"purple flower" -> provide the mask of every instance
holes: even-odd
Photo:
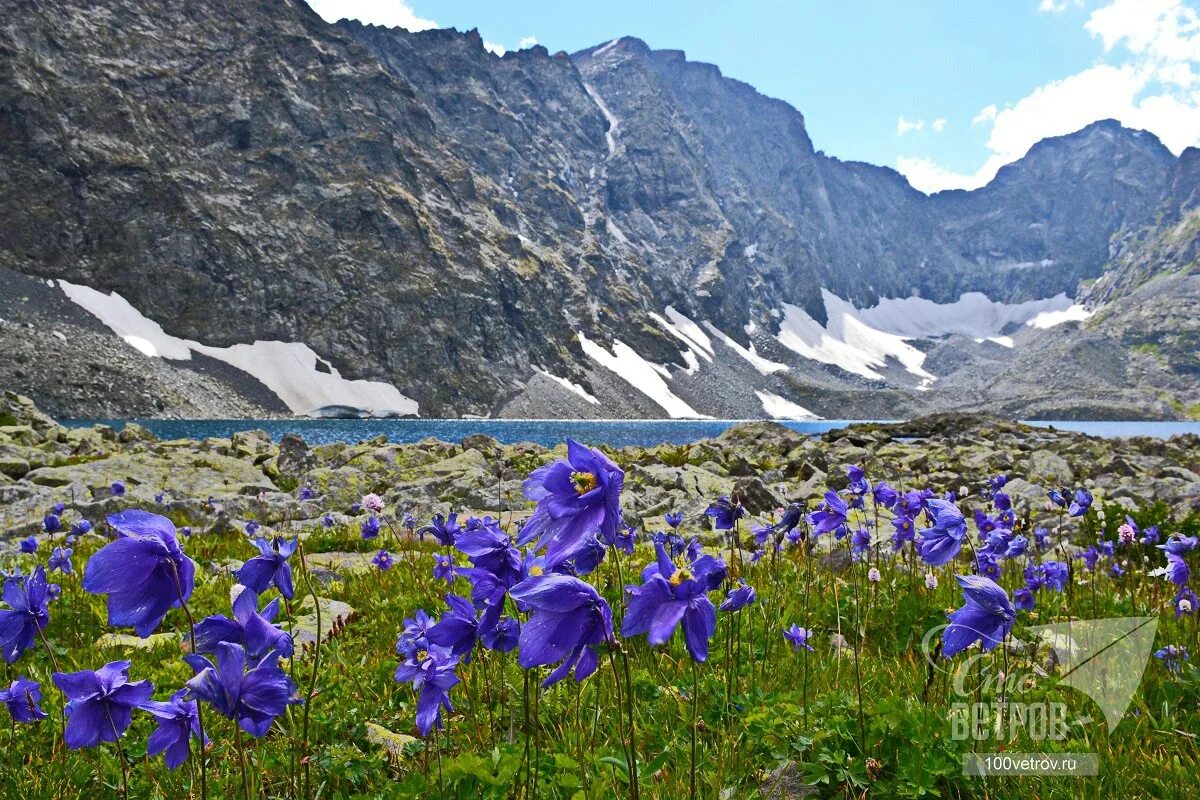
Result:
[[[290,600],[294,597],[294,588],[291,568],[289,560],[298,547],[298,538],[288,539],[274,538],[271,542],[262,537],[253,541],[261,554],[246,561],[235,575],[237,582],[258,594],[262,594],[273,584],[282,596]]]
[[[419,650],[428,650],[431,646],[428,640],[428,630],[437,622],[422,609],[418,609],[413,618],[404,618],[404,627],[398,637],[396,647],[397,654],[407,659],[411,659]]]
[[[571,576],[555,574],[532,577],[513,587],[511,593],[520,607],[531,609],[531,615],[520,631],[518,663],[525,669],[558,663],[542,685],[549,686],[564,678],[574,670],[575,681],[581,682],[593,673],[598,665],[598,646],[613,639],[612,617],[609,605],[591,585]]]
[[[933,523],[931,527],[920,531],[917,549],[922,559],[931,566],[940,566],[945,564],[957,555],[961,548],[963,540],[967,533],[966,522],[960,510],[952,503],[938,499],[930,499],[927,505],[927,516],[932,516]]]
[[[53,672],[52,679],[67,699],[66,712],[69,718],[63,735],[68,749],[91,748],[102,742],[115,742],[130,726],[133,709],[142,707],[153,693],[153,684],[148,680],[129,683],[129,661],[116,661],[107,664],[96,671],[86,670],[70,673]]]
[[[1168,580],[1178,586],[1184,586],[1188,584],[1190,576],[1190,569],[1187,563],[1181,555],[1171,553],[1167,553],[1167,574]]]
[[[717,530],[728,530],[733,529],[737,521],[744,516],[745,510],[741,503],[726,496],[720,496],[717,500],[713,501],[708,507],[705,514],[713,519],[713,527]]]
[[[1195,613],[1200,602],[1196,595],[1190,588],[1185,586],[1179,589],[1172,602],[1175,608],[1175,615],[1177,619],[1185,615],[1189,616]]]
[[[1072,517],[1079,517],[1085,515],[1091,506],[1093,499],[1092,495],[1085,489],[1080,488],[1075,490],[1074,497],[1068,508],[1068,515]]]
[[[52,513],[45,515],[43,522],[43,528],[46,533],[54,533],[61,529],[61,519],[56,515]]]
[[[1089,547],[1086,551],[1078,557],[1083,559],[1087,568],[1091,571],[1095,572],[1100,556],[1100,551],[1094,545]]]
[[[331,528],[335,525],[335,521],[331,513],[327,513],[323,516],[322,523],[325,528]]]
[[[375,493],[368,493],[361,498],[361,506],[367,510],[370,514],[380,514],[383,512],[385,505],[383,498],[379,495]]]
[[[1055,505],[1061,508],[1067,506],[1067,501],[1063,490],[1055,489],[1050,489],[1047,493],[1049,500]]]
[[[439,554],[435,554],[435,565],[433,571],[433,575],[435,579],[442,580],[452,585],[456,579],[455,566],[452,557],[448,555]]]
[[[725,565],[711,556],[702,556],[685,567],[676,567],[668,557],[661,543],[656,543],[657,562],[645,568],[642,586],[627,586],[626,590],[632,595],[621,630],[622,636],[628,637],[645,633],[651,646],[658,646],[668,641],[682,622],[686,648],[695,661],[707,660],[709,641],[716,627],[716,610],[706,594],[720,585],[725,575]]]
[[[851,538],[851,552],[854,556],[859,557],[869,549],[871,544],[871,532],[863,527],[853,532]]]
[[[537,469],[525,480],[524,489],[526,498],[537,503],[534,513],[521,529],[518,544],[524,545],[537,538],[539,547],[546,547],[546,566],[552,570],[572,557],[596,532],[607,538],[613,536],[620,521],[620,500],[625,473],[601,452],[567,439],[568,457]]]
[[[718,608],[723,612],[731,612],[740,610],[742,608],[755,602],[756,598],[756,593],[753,587],[749,586],[744,579],[739,579],[738,585],[734,588],[728,591],[725,599]]]
[[[246,522],[244,528],[246,534],[250,536],[254,536],[260,527],[259,523],[252,519]]]
[[[905,543],[913,541],[915,533],[915,525],[913,519],[902,515],[892,518],[891,523],[895,531],[892,536],[892,546],[893,552],[899,552]]]
[[[47,562],[47,570],[50,572],[59,571],[67,575],[72,574],[73,570],[71,559],[73,552],[72,548],[64,548],[60,546],[56,546]]]
[[[1004,558],[1016,558],[1023,555],[1027,552],[1029,543],[1027,538],[1022,535],[1016,535],[1008,543],[1003,555]]]
[[[851,505],[855,508],[863,508],[864,496],[871,491],[871,484],[865,479],[862,467],[852,465],[847,468],[847,473],[849,480],[847,490],[852,496]]]
[[[19,546],[20,552],[27,554],[33,554],[37,552],[39,544],[35,536],[30,536],[21,540]]]
[[[848,510],[847,504],[834,492],[830,491],[825,493],[823,502],[818,510],[809,515],[809,520],[814,530],[814,535],[818,536],[822,534],[837,531],[846,525]]]
[[[667,512],[664,516],[665,521],[671,528],[676,529],[683,523],[683,512],[673,511],[671,512]]]
[[[315,495],[314,490],[309,485],[305,485],[300,489],[299,496],[299,500],[306,501],[312,499]]]
[[[977,575],[959,576],[955,578],[963,590],[965,602],[963,607],[949,614],[950,624],[943,633],[943,658],[950,658],[976,641],[980,641],[984,652],[989,651],[998,645],[1010,632],[1015,620],[1015,609],[1006,592],[989,578]]]
[[[453,712],[448,693],[451,688],[460,682],[454,671],[459,663],[456,658],[442,651],[421,649],[415,652],[398,667],[394,677],[397,682],[412,684],[418,695],[416,722],[422,737],[427,736],[436,725],[439,730],[443,729],[442,709]]]
[[[220,714],[237,722],[243,730],[253,737],[262,737],[277,717],[284,713],[288,705],[299,702],[295,684],[277,665],[281,652],[273,650],[256,662],[249,663],[245,649],[237,643],[221,642],[216,645],[216,664],[201,655],[188,655],[184,658],[196,673],[187,683],[191,696],[208,703]]]
[[[118,480],[112,483],[110,487],[111,494],[115,496],[123,496],[126,492],[126,486],[122,481]]]
[[[979,552],[977,558],[976,567],[979,574],[994,579],[999,578],[1001,570],[998,561],[995,556],[987,552]]]
[[[375,538],[379,535],[381,527],[378,519],[373,516],[369,516],[361,525],[360,532],[361,538],[367,540]]]
[[[793,623],[790,628],[784,630],[783,635],[792,645],[796,652],[803,648],[813,652],[813,647],[809,643],[812,633],[811,629],[807,629],[799,626]]]
[[[158,627],[169,609],[187,601],[193,590],[195,565],[180,549],[173,523],[165,517],[138,510],[131,510],[108,516],[107,520],[120,536],[93,555],[86,565],[82,587],[92,594],[108,594],[108,625],[120,627],[133,627],[140,637],[146,637]]]
[[[201,738],[197,701],[186,699],[187,689],[180,689],[166,701],[147,700],[141,707],[156,718],[159,727],[148,738],[146,752],[148,756],[164,754],[164,762],[169,770],[174,770],[189,758],[192,737]],[[202,747],[208,743],[208,737],[204,735]]]
[[[454,546],[458,537],[462,531],[457,522],[457,513],[451,513],[448,517],[438,514],[433,517],[430,525],[421,528],[418,533],[422,536],[426,533],[431,533],[442,546],[449,547]]]
[[[92,531],[92,525],[90,521],[86,519],[82,519],[73,524],[71,528],[71,534],[75,536],[81,536]]]
[[[14,722],[19,723],[34,723],[47,717],[40,707],[40,702],[42,697],[39,683],[28,679],[20,675],[7,689],[0,689],[0,702],[5,704]]]
[[[373,564],[382,571],[387,571],[391,569],[393,565],[393,558],[387,550],[381,548],[372,559]]]
[[[8,664],[14,663],[24,651],[34,646],[39,632],[45,629],[50,620],[48,609],[49,588],[43,567],[38,565],[30,576],[26,577],[17,575],[5,577],[3,581],[3,599],[10,608],[0,611],[0,654]]]
[[[1027,588],[1020,588],[1015,591],[1013,595],[1013,601],[1016,609],[1024,611],[1032,611],[1035,606],[1035,600],[1032,592]]]
[[[428,638],[431,644],[447,648],[454,657],[469,657],[478,635],[478,620],[472,603],[459,595],[449,594],[445,598],[449,610],[438,623],[428,630]]]
[[[517,620],[511,617],[504,617],[487,631],[481,634],[481,641],[486,649],[498,652],[509,652],[518,646],[521,627]]]
[[[899,497],[899,493],[885,481],[876,484],[873,490],[873,498],[876,505],[891,509],[896,503]]]
[[[1154,657],[1162,661],[1164,666],[1171,672],[1177,675],[1181,673],[1183,661],[1188,659],[1189,655],[1185,647],[1174,645],[1167,645],[1167,646],[1155,652]]]
[[[291,636],[272,623],[280,611],[278,597],[267,604],[260,613],[258,606],[258,597],[252,589],[244,588],[232,603],[233,619],[220,615],[212,615],[198,623],[195,630],[196,652],[203,654],[214,654],[218,652],[218,645],[223,642],[236,643],[242,645],[248,656],[253,659],[260,658],[271,650],[278,650],[283,657],[291,657],[294,651],[294,644]]]
[[[1196,548],[1198,540],[1198,536],[1186,537],[1179,534],[1172,534],[1166,543],[1156,546],[1160,549],[1164,550],[1166,553],[1180,556]]]

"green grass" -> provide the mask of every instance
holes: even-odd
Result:
[[[1036,677],[1020,687],[1020,700],[1051,698],[1068,703],[1070,717],[1096,720],[1071,726],[1062,742],[1037,742],[1022,735],[978,744],[952,738],[953,693],[948,673],[930,673],[920,650],[922,637],[962,601],[951,575],[966,570],[965,561],[935,571],[941,584],[932,592],[923,586],[924,569],[911,574],[877,555],[884,578],[875,586],[865,580],[866,564],[836,575],[794,547],[778,557],[732,567],[758,589],[758,602],[736,614],[720,614],[710,659],[696,670],[698,797],[752,797],[771,771],[786,763],[824,796],[1050,798],[1191,797],[1200,753],[1200,671],[1189,663],[1177,678],[1152,659],[1130,712],[1110,736],[1099,710],[1081,693],[1056,687],[1054,677]],[[426,741],[416,737],[414,692],[394,682],[395,639],[404,618],[420,608],[440,614],[445,586],[432,581],[433,549],[416,545],[402,550],[385,536],[381,541],[399,554],[393,570],[346,574],[319,594],[351,603],[357,612],[345,629],[323,646],[310,722],[311,761],[301,764],[302,706],[295,706],[263,740],[246,740],[255,797],[606,798],[629,796],[630,767],[625,756],[621,658],[602,659],[601,669],[580,685],[568,679],[541,693],[535,689],[547,668],[527,681],[513,654],[477,651],[471,664],[461,665],[445,732]],[[630,663],[638,774],[642,798],[688,798],[693,673],[679,634],[668,646],[651,650],[642,638],[622,642]],[[21,673],[42,682],[47,720],[6,730],[3,779],[6,797],[119,796],[121,770],[115,746],[68,753],[60,745],[60,697],[51,682],[49,655],[39,646],[7,669],[9,680]],[[84,564],[103,539],[91,535],[75,549],[76,574],[54,577],[64,586],[46,633],[62,670],[94,669],[109,661],[130,657],[132,680],[151,679],[161,700],[183,684],[192,674],[172,644],[147,651],[94,646],[106,628],[103,598],[85,595],[78,582]],[[1027,626],[1066,619],[1159,614],[1156,647],[1181,643],[1200,658],[1195,618],[1176,620],[1168,605],[1171,594],[1160,580],[1136,574],[1124,581],[1100,575],[1096,592],[1080,584],[1068,595],[1042,591],[1036,612],[1019,615],[1015,637]],[[961,755],[974,750],[1097,752],[1102,767],[1098,778],[971,778],[961,775]],[[154,721],[137,713],[122,741],[131,763],[130,796],[138,798],[198,797],[194,758],[174,773],[144,752]],[[191,607],[197,617],[229,612],[230,574],[208,566],[255,554],[238,536],[196,535],[184,544],[200,567]],[[231,722],[207,710],[209,797],[243,796]],[[305,552],[376,550],[380,542],[363,542],[354,530],[314,528],[305,534]],[[611,555],[589,579],[620,613],[618,564]],[[1159,504],[1138,515],[1141,523],[1195,532],[1197,517],[1173,522],[1171,510]],[[795,653],[780,634],[792,622],[815,630],[813,654]],[[1111,507],[1102,526],[1093,512],[1078,535],[1112,537],[1124,514]],[[1160,551],[1148,548],[1126,553],[1135,574],[1162,562]],[[653,555],[644,541],[619,567],[627,580]],[[310,689],[311,651],[290,665],[303,696]],[[1005,661],[1000,649],[983,658],[975,679],[993,680]],[[859,651],[859,681],[851,653],[834,651],[830,640],[839,633]],[[1007,562],[1002,582],[1010,591],[1022,583],[1020,564]],[[161,630],[184,634],[184,615],[173,609]],[[369,726],[381,726],[393,752],[369,736]],[[306,588],[297,563],[297,604]],[[10,561],[30,568],[34,556],[18,556]],[[454,591],[469,593],[461,579]]]

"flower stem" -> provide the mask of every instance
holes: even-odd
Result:
[[[235,746],[238,752],[243,791],[244,800],[251,800],[250,788],[246,758],[240,725],[234,720]]]
[[[692,685],[692,716],[690,762],[690,800],[695,800],[697,796],[696,781],[696,762],[698,718],[698,688],[697,667],[695,659],[691,659]]]
[[[207,800],[207,778],[204,723],[203,718],[202,703],[196,703],[199,744],[199,757],[201,792],[202,800]],[[184,598],[181,582],[176,564],[172,559],[171,564],[179,602],[189,624],[190,650],[194,656],[196,653],[195,621]]]
[[[316,636],[314,646],[314,658],[308,693],[305,702],[302,725],[302,763],[304,767],[304,796],[309,797],[310,785],[309,723],[312,701],[316,693],[316,684],[320,666],[320,649],[322,640],[320,599],[313,587],[306,560],[303,542],[298,544],[298,552],[306,586],[313,600],[316,626]]]
[[[111,716],[110,712],[106,705],[105,712],[114,736],[114,745],[118,753],[120,759],[122,770],[122,797],[127,799],[129,795],[128,788],[128,762],[124,751],[120,743],[120,735]]]

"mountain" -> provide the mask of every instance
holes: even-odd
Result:
[[[85,377],[53,384],[37,372],[0,364],[0,380],[63,414],[227,414],[239,410],[217,399],[235,395],[246,412],[544,416],[904,416],[922,410],[980,405],[1020,414],[1047,407],[1078,415],[1177,415],[1196,395],[1196,376],[1181,376],[1166,397],[1156,374],[1133,384],[1120,402],[1057,371],[1033,384],[1025,361],[1073,336],[1100,337],[1107,362],[1145,354],[1105,318],[1104,269],[1157,271],[1162,250],[1111,249],[1161,224],[1172,197],[1194,197],[1197,176],[1150,134],[1105,121],[1038,144],[981,190],[924,195],[892,169],[834,159],[815,149],[800,112],[675,51],[654,51],[635,38],[618,39],[569,56],[537,47],[496,57],[475,31],[403,31],[345,21],[330,26],[298,1],[162,3],[15,2],[0,30],[0,269],[39,288],[16,324],[0,324],[0,347],[21,348],[25,362],[72,362],[64,374],[92,375],[122,347],[137,391],[100,409]],[[62,348],[62,298],[92,322]],[[1081,285],[1093,307],[1073,303]]]

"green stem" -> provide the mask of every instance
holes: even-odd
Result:
[[[302,757],[301,762],[304,767],[304,796],[309,798],[311,785],[310,779],[309,726],[312,701],[317,691],[317,677],[319,673],[321,657],[322,627],[320,599],[313,587],[306,560],[304,546],[302,542],[297,546],[306,587],[313,600],[316,630],[314,646],[314,657],[308,692],[306,697],[302,721],[302,743],[301,747]]]

